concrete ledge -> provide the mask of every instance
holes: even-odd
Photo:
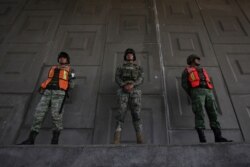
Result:
[[[124,167],[132,166],[135,167],[167,167],[250,167],[250,144],[242,143],[232,143],[230,144],[210,144],[190,145],[182,146],[160,145],[122,145],[116,146],[112,145],[98,146],[39,146],[0,146],[0,166],[3,167],[113,167],[111,166]]]

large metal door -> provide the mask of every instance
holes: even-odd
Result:
[[[250,123],[249,101],[250,91],[249,87],[250,79],[249,70],[250,58],[250,1],[244,0],[42,0],[0,0],[0,7],[0,122],[0,144],[13,144],[27,137],[35,108],[41,96],[37,92],[39,85],[46,77],[49,66],[56,63],[57,55],[61,50],[69,53],[71,57],[71,63],[77,74],[76,87],[67,101],[64,108],[64,130],[60,139],[60,144],[112,144],[114,129],[114,118],[118,109],[116,93],[117,87],[114,80],[115,68],[122,63],[124,50],[130,47],[135,49],[137,56],[137,63],[144,67],[145,81],[142,87],[143,94],[142,101],[142,113],[145,141],[149,144],[186,144],[199,143],[194,128],[194,118],[190,104],[191,100],[182,89],[180,84],[181,74],[186,65],[186,59],[188,55],[195,53],[201,56],[203,65],[207,68],[214,82],[216,99],[219,107],[218,118],[221,124],[223,135],[236,141],[250,141]],[[128,112],[122,138],[122,143],[135,143],[135,134],[130,113]],[[49,113],[38,137],[37,143],[45,144],[50,142],[51,132],[51,119]],[[206,119],[208,141],[213,143],[213,136]]]

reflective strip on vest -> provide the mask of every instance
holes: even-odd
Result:
[[[68,88],[69,82],[69,75],[70,67],[65,67],[67,68],[60,69],[59,76],[59,88],[65,90],[69,89]],[[54,72],[57,67],[58,66],[55,66],[51,67],[51,68],[48,75],[48,79],[44,81],[41,85],[42,88],[45,89],[46,89],[47,85],[49,84],[54,76]]]
[[[188,67],[186,68],[189,74],[188,77],[188,79],[190,83],[192,88],[199,87],[200,85],[200,79],[197,69],[193,67]],[[207,87],[208,85],[208,88],[212,89],[213,87],[213,86],[210,80],[209,76],[207,72],[204,68],[202,68],[204,76],[205,76]]]
[[[68,74],[68,72],[64,70],[63,73],[63,78],[61,79],[67,80]]]

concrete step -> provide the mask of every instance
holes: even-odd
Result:
[[[77,146],[56,146],[46,145],[24,146],[0,146],[0,167],[114,167],[112,166],[121,167],[196,167],[250,167],[250,144],[244,143],[232,143],[228,144],[224,143],[225,144],[209,144],[187,145],[182,146],[178,145],[175,146],[171,145],[103,145]]]

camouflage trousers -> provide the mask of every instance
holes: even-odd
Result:
[[[119,89],[117,93],[119,98],[119,109],[118,114],[116,118],[116,131],[122,131],[123,126],[124,122],[128,109],[130,109],[132,117],[134,127],[136,132],[142,132],[142,124],[140,116],[141,106],[141,90],[136,89],[129,93],[124,92],[122,89]]]
[[[33,131],[39,132],[45,117],[49,110],[51,111],[53,127],[53,130],[55,130],[59,131],[63,129],[63,125],[62,120],[63,116],[63,112],[59,113],[65,96],[65,91],[59,90],[48,90],[46,89],[39,102],[36,108],[36,111],[35,111],[33,123],[31,129]]]
[[[220,125],[218,121],[217,120],[217,113],[218,109],[216,103],[212,90],[203,88],[196,88],[191,90],[192,108],[193,111],[195,115],[195,128],[198,128],[205,129],[205,125],[204,118],[205,116],[204,111],[205,109],[208,116],[211,128],[220,128]]]

